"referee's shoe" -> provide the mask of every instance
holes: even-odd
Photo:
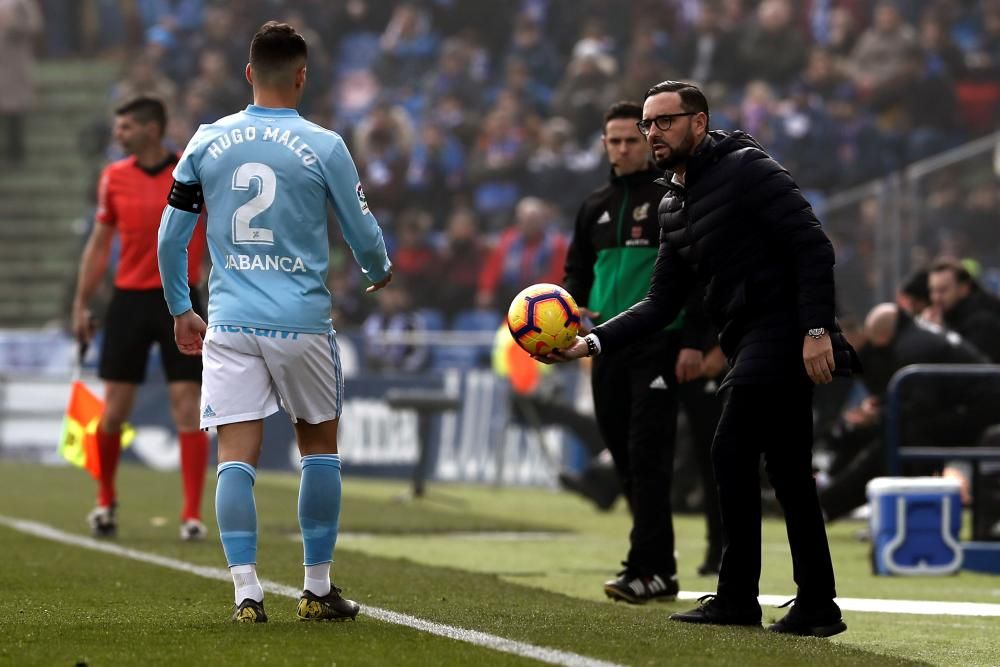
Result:
[[[607,581],[604,585],[604,592],[608,598],[633,604],[643,604],[649,601],[671,601],[675,600],[679,591],[679,586],[676,576],[663,575],[639,576],[631,574],[626,569],[615,579]]]

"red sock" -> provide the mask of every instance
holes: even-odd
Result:
[[[115,479],[116,472],[121,452],[121,432],[106,433],[98,429],[97,434],[98,454],[100,475],[97,505],[109,507],[116,501]]]
[[[200,431],[179,433],[181,471],[182,475],[184,495],[184,505],[181,516],[181,520],[194,519],[200,519],[201,513],[201,503],[209,454],[209,440],[206,432]]]

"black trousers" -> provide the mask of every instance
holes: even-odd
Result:
[[[601,435],[611,454],[633,517],[627,565],[629,572],[635,576],[672,575],[676,573],[671,501],[671,485],[677,421],[678,394],[674,368],[679,349],[677,334],[665,332],[647,341],[613,354],[594,357],[592,379],[595,414]]]
[[[712,452],[720,502],[725,545],[718,587],[719,597],[741,604],[756,602],[761,566],[761,519],[759,463],[762,453],[768,476],[783,510],[793,563],[793,576],[798,588],[797,599],[800,604],[823,604],[836,596],[832,562],[812,471],[813,416],[812,411],[813,386],[806,381],[790,381],[785,385],[737,385],[725,389],[724,405]]]
[[[712,446],[721,414],[722,403],[715,390],[715,384],[702,379],[678,385],[679,400],[690,425],[693,453],[700,475],[704,498],[704,509],[707,533],[707,543],[705,563],[717,566],[721,561],[723,545],[723,531],[716,484],[711,455]]]

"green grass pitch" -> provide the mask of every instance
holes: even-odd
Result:
[[[347,477],[345,481],[341,533],[333,574],[345,594],[365,604],[523,642],[628,665],[823,665],[1000,665],[1000,618],[887,614],[847,612],[848,632],[830,640],[787,638],[752,630],[694,627],[666,621],[669,612],[691,607],[690,600],[635,607],[607,602],[601,588],[625,553],[629,519],[621,505],[605,515],[569,495],[536,489],[431,485],[427,499],[401,503],[405,484]],[[0,665],[485,665],[529,664],[531,660],[360,616],[355,623],[307,624],[294,620],[294,600],[271,595],[265,600],[270,621],[266,626],[236,626],[226,622],[232,603],[232,584],[34,537],[0,525]],[[211,512],[212,481],[206,491],[206,521],[213,535],[205,543],[191,544],[177,540],[180,477],[125,465],[120,472],[120,545],[200,565],[226,567]],[[834,525],[830,531],[840,596],[1000,603],[1000,577],[970,574],[938,578],[874,578],[868,570],[868,547],[854,538],[860,523]],[[83,536],[93,496],[92,480],[80,470],[0,462],[0,516],[34,520]],[[263,473],[255,486],[260,526],[260,576],[291,586],[301,586],[301,553],[296,520],[297,476]],[[675,518],[682,591],[712,591],[715,581],[693,574],[704,547],[704,525],[698,516]],[[781,521],[767,520],[763,530],[765,549],[761,593],[793,593],[790,562]],[[784,612],[765,606],[765,622]]]

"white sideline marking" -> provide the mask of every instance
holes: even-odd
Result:
[[[1000,613],[1000,604],[984,603],[930,601],[887,599],[846,598],[837,597],[836,602],[843,611],[929,615],[998,617]],[[775,595],[761,595],[757,598],[761,605],[776,607],[792,599],[794,595],[781,596]],[[678,599],[695,600],[704,595],[713,594],[706,592],[679,592]]]
[[[617,664],[565,651],[533,645],[481,632],[438,623],[394,611],[363,605],[360,612],[381,621],[413,628],[420,631],[535,660],[545,663],[570,667],[623,667]],[[119,556],[210,579],[232,582],[228,569],[196,565],[183,561],[125,547],[62,531],[42,523],[0,516],[0,524],[27,534],[61,543]],[[265,592],[296,599],[302,594],[300,589],[262,579],[261,583]]]

